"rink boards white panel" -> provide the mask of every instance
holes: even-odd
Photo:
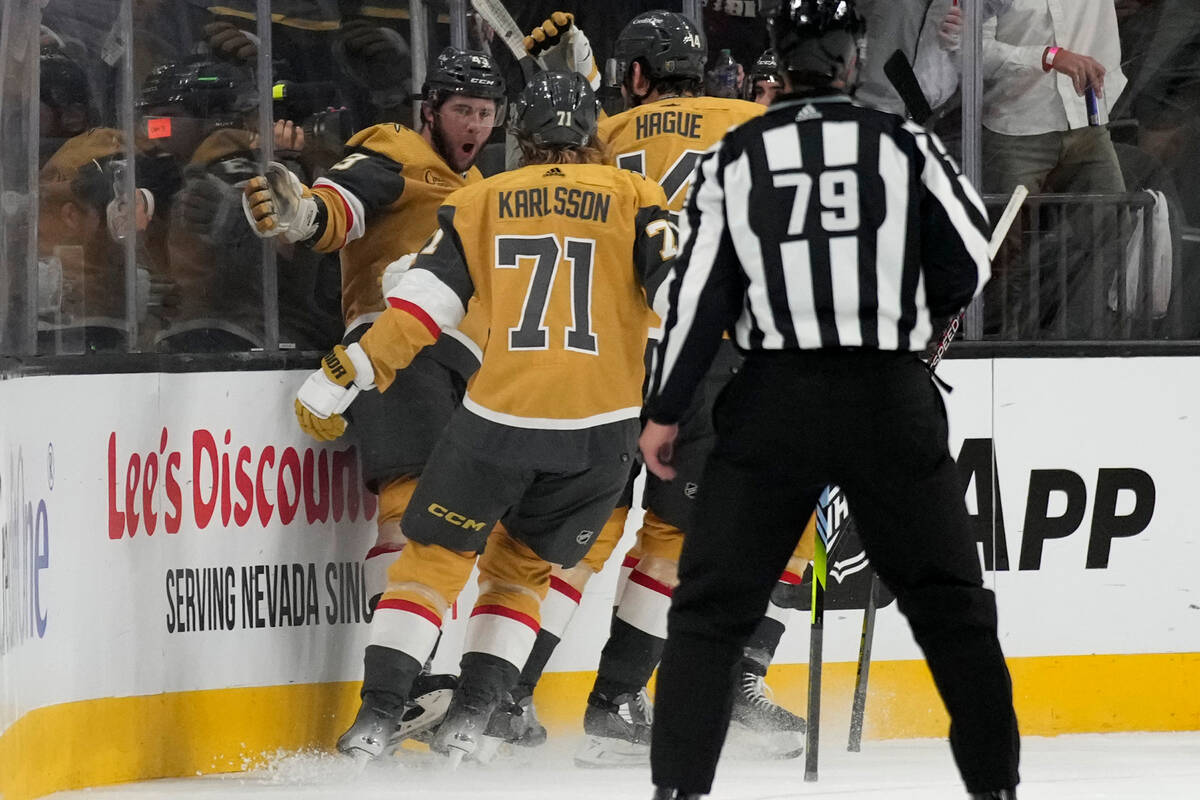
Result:
[[[374,536],[374,502],[358,487],[356,458],[349,443],[314,444],[295,429],[291,400],[304,372],[38,377],[0,382],[0,505],[3,509],[3,583],[0,587],[0,731],[35,709],[78,701],[221,689],[352,682],[360,678],[367,623],[345,595]],[[1009,657],[1200,652],[1200,563],[1195,500],[1200,482],[1200,358],[950,361],[939,372],[956,390],[947,397],[953,455],[967,442],[994,441],[1009,568],[988,575],[1000,601],[1003,642]],[[549,667],[551,672],[593,671],[606,630],[617,569],[613,566],[588,585],[580,612]],[[1071,490],[1051,490],[1042,504],[1040,519],[1082,514],[1068,535],[1045,539],[1034,568],[1019,569],[1030,486],[1049,477]],[[1105,566],[1086,567],[1096,519],[1111,527],[1144,507],[1146,479],[1153,488],[1153,514],[1136,534],[1112,540]],[[916,660],[920,656],[893,604],[879,612],[876,662]],[[826,662],[847,662],[856,658],[860,613],[831,611],[826,622]],[[215,582],[225,597],[223,625],[188,611],[207,596],[187,584],[188,574]],[[1101,475],[1137,476],[1143,491],[1118,489],[1113,509],[1097,511]],[[776,663],[807,661],[807,625],[799,612]],[[453,668],[460,620],[451,621],[438,662]],[[282,585],[274,576],[286,566],[288,605],[302,607],[281,618]],[[975,482],[968,490],[968,506],[976,510]],[[461,604],[474,598],[473,581]]]

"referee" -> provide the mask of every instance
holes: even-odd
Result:
[[[1009,675],[998,640],[995,596],[986,590],[954,463],[948,453],[946,412],[928,369],[918,358],[933,334],[931,318],[953,314],[979,292],[989,275],[987,222],[980,199],[931,133],[896,116],[850,103],[863,27],[851,0],[768,0],[759,4],[786,76],[785,91],[764,116],[735,129],[700,159],[680,228],[684,247],[670,291],[670,308],[657,354],[641,447],[649,470],[669,481],[674,475],[670,458],[678,421],[728,330],[747,360],[715,406],[716,445],[708,461],[693,532],[685,540],[657,688],[651,759],[657,800],[698,797],[709,791],[729,720],[732,672],[823,486],[838,483],[851,502],[871,564],[899,600],[951,717],[950,745],[967,789],[978,800],[1015,798],[1019,743]]]

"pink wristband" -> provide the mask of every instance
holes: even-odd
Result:
[[[1061,48],[1056,46],[1047,49],[1046,53],[1043,57],[1043,67],[1044,71],[1048,72],[1052,69],[1056,56]]]

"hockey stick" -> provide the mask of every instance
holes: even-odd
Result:
[[[813,565],[813,592],[810,634],[809,673],[807,707],[807,727],[806,731],[804,781],[813,782],[818,781],[818,765],[823,648],[824,600],[827,562],[828,556],[823,541],[818,537]]]
[[[876,587],[877,577],[872,571],[860,642],[860,649],[855,688],[852,703],[848,750],[852,752],[860,752],[865,713],[865,705],[870,666],[876,611]],[[1027,188],[1021,184],[1015,189],[997,223],[988,243],[989,260],[994,259],[1008,234],[1028,194]],[[965,307],[951,322],[944,332],[936,352],[928,364],[930,371],[935,370],[960,327],[966,312]]]
[[[865,715],[865,704],[871,659],[876,611],[876,589],[877,577],[872,569],[871,578],[868,585],[868,597],[864,615],[862,632],[860,638],[860,647],[855,686],[852,703],[848,748],[849,752],[860,752]]]
[[[989,261],[995,258],[1028,195],[1028,189],[1023,185],[1018,185],[1014,190],[993,232],[988,244],[988,253]],[[967,309],[963,308],[951,321],[944,331],[937,348],[928,364],[930,371],[935,370],[947,349],[961,327]]]
[[[839,524],[840,488],[830,485],[823,490],[818,500],[816,512],[816,526],[817,534],[812,569],[813,573],[811,613],[807,716],[807,727],[805,737],[805,770],[804,781],[818,781],[821,691],[823,668],[823,636],[825,597],[827,586],[829,560],[836,551],[843,537]]]
[[[920,125],[924,125],[933,116],[933,112],[915,74],[911,64],[903,51],[896,49],[884,64],[884,72],[904,103],[912,120]]]
[[[524,44],[524,34],[519,28],[511,15],[500,0],[471,0],[471,5],[475,10],[501,38],[520,65],[526,80],[530,79],[540,70],[545,69],[544,64],[526,51]]]

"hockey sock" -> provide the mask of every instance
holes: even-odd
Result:
[[[373,613],[387,585],[387,573],[390,566],[399,556],[404,545],[400,543],[385,543],[373,546],[366,554],[363,565],[363,576],[368,603],[368,607]]]
[[[495,706],[505,700],[519,679],[519,669],[508,660],[488,653],[474,652],[466,652],[460,662],[461,672],[457,691],[461,692],[465,701],[470,705],[481,706]]]
[[[811,585],[805,585],[802,581],[804,568],[798,568],[798,572],[794,572],[789,569],[782,574],[772,591],[767,614],[781,620],[785,609],[798,609],[806,607],[811,597]]]
[[[765,676],[767,668],[773,659],[776,650],[786,628],[784,624],[770,615],[771,609],[769,607],[768,614],[762,617],[758,625],[744,647],[741,668],[742,672],[753,672],[759,675]]]
[[[518,682],[513,693],[515,701],[526,697],[531,696],[549,660],[560,641],[559,637],[549,632],[543,628],[538,634],[531,652],[520,674]]]
[[[547,664],[577,609],[581,598],[581,592],[563,579],[552,575],[548,592],[541,606],[541,626],[531,652],[522,670],[515,699],[531,695]]]
[[[619,618],[614,618],[612,632],[602,652],[593,694],[598,694],[609,700],[622,694],[638,692],[644,687],[661,659],[666,639],[654,636],[639,629]]]
[[[641,559],[640,554],[630,551],[624,558],[620,567],[618,579],[613,602],[614,609],[620,606],[623,594],[628,583],[630,575]]]
[[[361,694],[364,703],[387,713],[398,714],[403,708],[413,681],[421,670],[421,664],[415,658],[401,651],[377,645],[367,645],[364,658],[364,676]]]

